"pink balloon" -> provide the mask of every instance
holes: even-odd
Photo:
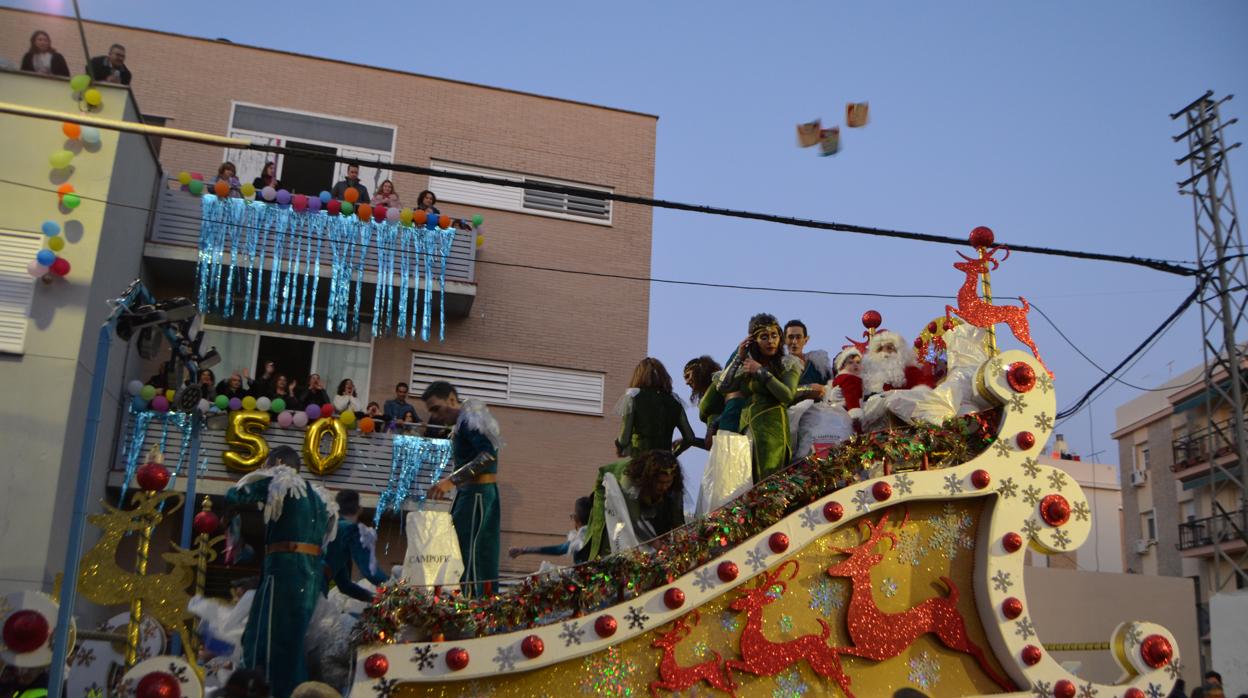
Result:
[[[45,266],[40,264],[35,260],[31,260],[27,266],[27,273],[33,277],[39,278],[48,274],[50,270]]]
[[[288,428],[292,426],[293,422],[293,414],[289,411],[284,411],[278,414],[277,419],[278,424],[283,428]]]
[[[152,409],[158,412],[166,412],[169,410],[170,406],[169,402],[165,396],[161,395],[157,395],[152,400],[150,404]]]
[[[308,423],[308,415],[304,412],[295,412],[292,418],[294,426],[300,428],[306,427]]]

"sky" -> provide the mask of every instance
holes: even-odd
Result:
[[[654,196],[658,198],[941,235],[964,236],[977,225],[991,226],[999,241],[1188,261],[1195,258],[1192,205],[1175,186],[1189,175],[1173,162],[1186,151],[1169,137],[1183,130],[1167,116],[1207,90],[1248,96],[1248,4],[1240,2],[876,3],[467,2],[393,4],[349,12],[358,24],[334,20],[351,6],[336,2],[218,2],[193,7],[184,3],[80,0],[86,18],[245,43],[583,101],[659,115]],[[652,275],[657,278],[848,292],[954,294],[964,277],[952,267],[956,247],[876,238],[658,209],[654,213]],[[909,338],[944,310],[944,302],[697,288],[653,283],[648,346],[678,379],[685,360],[706,353],[722,358],[743,338],[749,316],[760,311],[807,322],[811,349],[840,350],[845,336],[861,334],[860,313],[876,308],[887,326]],[[1191,292],[1192,280],[1125,265],[1017,254],[992,275],[996,295],[1022,295],[1046,312],[1080,349],[1106,369],[1116,364]],[[1123,379],[1153,387],[1202,360],[1198,308],[1192,308]],[[1119,384],[1059,428],[1074,452],[1117,464],[1117,447],[1111,439],[1115,407],[1141,393]],[[1102,375],[1033,311],[1032,335],[1057,379],[1059,407],[1070,405]],[[871,121],[867,128],[842,130],[842,153],[826,159],[795,145],[794,124],[822,117],[825,126],[840,123],[847,101],[870,101]],[[69,2],[0,0],[1,5],[67,13]],[[1248,113],[1242,97],[1224,106],[1223,119]],[[1243,148],[1230,156],[1231,171],[1248,174]],[[1231,128],[1231,141],[1248,138],[1241,123]]]

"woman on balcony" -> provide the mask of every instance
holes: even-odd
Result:
[[[337,388],[337,393],[333,400],[333,405],[336,411],[340,412],[350,411],[356,413],[357,418],[363,416],[361,404],[356,393],[354,384],[352,380],[348,378],[341,380]]]
[[[281,188],[281,184],[275,175],[275,162],[271,161],[265,164],[260,175],[253,180],[253,185],[258,191],[267,186],[272,186],[275,190]]]
[[[278,374],[274,383],[274,390],[273,399],[282,399],[286,405],[286,409],[295,410],[302,410],[307,406],[297,397],[293,386],[284,374]]]
[[[384,206],[388,208],[397,208],[401,207],[400,199],[395,190],[392,181],[388,179],[381,183],[377,192],[372,198],[371,204],[373,207],[380,206]]]
[[[430,215],[440,215],[440,210],[436,207],[437,197],[431,190],[424,190],[419,194],[418,201],[417,210],[423,211]]]
[[[216,385],[215,374],[209,369],[202,369],[198,371],[197,380],[194,385],[200,392],[200,398],[210,401],[214,400],[216,396]]]
[[[31,36],[29,49],[23,57],[21,64],[21,70],[46,75],[53,75],[69,77],[70,73],[63,55],[52,48],[50,37],[48,33],[42,30],[36,30]]]
[[[219,166],[218,173],[216,181],[225,181],[229,188],[229,192],[228,196],[232,198],[241,198],[241,184],[237,176],[237,171],[236,167],[232,162],[226,161]]]

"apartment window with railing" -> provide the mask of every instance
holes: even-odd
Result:
[[[605,197],[595,196],[593,192],[612,193],[612,188],[585,183],[437,160],[432,160],[431,167],[442,172],[476,175],[514,181],[536,186],[506,186],[476,182],[433,174],[429,181],[429,188],[441,200],[604,225],[612,225],[612,201]],[[583,190],[576,193],[546,190],[539,185],[562,185]]]

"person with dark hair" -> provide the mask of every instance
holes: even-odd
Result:
[[[683,474],[676,456],[669,451],[660,449],[639,453],[628,459],[609,464],[600,468],[596,483],[593,504],[587,531],[589,550],[588,559],[597,559],[613,552],[614,536],[608,529],[607,517],[610,497],[607,478],[611,478],[623,497],[633,534],[638,542],[645,543],[684,524],[683,502],[684,496]]]
[[[387,422],[419,423],[420,420],[413,406],[407,402],[409,387],[406,382],[399,382],[395,388],[395,399],[385,401],[383,408],[383,416]]]
[[[319,373],[311,373],[308,378],[308,387],[304,390],[298,393],[300,401],[304,406],[314,404],[319,406],[330,403],[330,397],[325,389],[325,385]]]
[[[229,377],[219,382],[216,387],[215,392],[216,395],[223,395],[228,399],[236,398],[241,399],[251,394],[246,377],[246,370],[240,372],[236,371],[231,373]]]
[[[277,373],[275,363],[272,359],[263,361],[261,375],[252,380],[250,390],[250,394],[255,397],[274,397],[274,392]]]
[[[429,497],[435,499],[446,499],[451,488],[457,489],[451,512],[465,567],[461,581],[465,586],[464,592],[471,595],[489,594],[499,573],[501,515],[497,488],[498,452],[502,445],[498,424],[483,403],[472,399],[461,401],[455,387],[446,381],[435,381],[424,390],[422,398],[428,410],[430,423],[450,427],[452,473],[429,488]]]
[[[24,55],[21,62],[21,70],[47,75],[53,75],[69,77],[70,73],[65,58],[52,47],[49,34],[42,30],[37,30],[31,35],[29,49]]]
[[[786,323],[783,329],[783,337],[788,355],[798,360],[803,365],[803,371],[799,378],[799,394],[796,401],[822,398],[827,382],[832,379],[834,371],[831,365],[831,360],[826,351],[820,350],[805,352],[805,347],[810,338],[805,324],[800,319],[793,319]]]
[[[679,430],[681,438],[675,450],[678,455],[693,445],[703,445],[702,440],[697,438],[689,424],[683,405],[673,392],[671,377],[658,359],[646,357],[635,368],[629,387],[616,409],[623,419],[620,435],[615,442],[617,453],[620,457],[630,456],[640,452],[658,449],[672,450],[672,430]]]
[[[802,368],[798,361],[785,355],[780,325],[773,315],[761,313],[751,317],[748,328],[749,336],[739,346],[735,355],[718,379],[717,387],[724,394],[740,390],[746,393],[747,401],[741,413],[741,421],[751,438],[754,480],[756,484],[789,464],[791,455],[790,432],[787,408],[794,401]]]
[[[397,208],[401,207],[401,202],[392,182],[390,179],[385,179],[379,186],[378,190],[373,197],[371,203],[372,207],[383,206],[390,208]]]
[[[346,411],[350,411],[357,414],[357,416],[362,416],[362,410],[353,380],[348,378],[344,378],[339,383],[332,403],[336,411],[340,413]]]
[[[437,197],[431,190],[424,190],[418,195],[416,210],[423,211],[430,215],[440,215],[440,210],[436,207]]]
[[[1194,689],[1190,698],[1221,698],[1224,694],[1222,675],[1218,672],[1214,670],[1209,670],[1204,673],[1202,685]]]
[[[296,395],[293,384],[289,380],[285,374],[278,373],[275,378],[273,392],[271,399],[282,399],[285,404],[285,409],[290,410],[301,410],[305,407],[305,403]],[[319,405],[326,403],[316,403]]]
[[[260,175],[253,180],[253,185],[255,189],[260,190],[267,186],[272,186],[275,190],[281,188],[281,184],[275,175],[276,165],[275,161],[267,161],[263,167]]]
[[[326,583],[323,591],[327,593],[330,583],[336,584],[340,591],[352,598],[367,602],[372,601],[373,595],[353,581],[351,570],[353,562],[363,576],[376,586],[382,583],[389,577],[380,571],[375,555],[376,530],[358,521],[361,512],[359,492],[343,489],[334,496],[338,507],[337,533],[335,537],[326,547],[324,562],[325,579]]]
[[[369,193],[366,187],[360,182],[359,175],[359,165],[351,164],[347,166],[345,179],[335,184],[332,191],[332,196],[336,199],[343,200],[348,189],[355,189],[359,195],[356,203],[364,204],[370,201]]]
[[[714,435],[718,428],[719,418],[723,411],[725,401],[715,385],[715,374],[723,369],[710,355],[703,355],[687,362],[684,367],[683,374],[684,381],[691,391],[690,398],[698,407],[699,417],[708,427],[701,446],[707,450],[711,449]]]
[[[513,558],[527,554],[537,554],[555,556],[562,556],[571,552],[574,564],[585,562],[589,559],[589,550],[586,539],[587,528],[593,505],[593,497],[587,496],[576,499],[574,510],[570,516],[573,523],[573,529],[569,532],[566,540],[560,544],[536,547],[532,546],[520,547],[511,547],[508,554]]]
[[[198,370],[196,380],[193,384],[188,381],[188,384],[192,385],[199,390],[201,399],[205,399],[210,402],[214,400],[216,395],[216,385],[215,374],[208,368]]]
[[[229,188],[228,197],[241,197],[241,184],[237,176],[237,167],[231,162],[227,161],[222,163],[219,167],[216,181],[222,181],[226,183]]]
[[[268,681],[263,673],[254,669],[244,668],[233,672],[222,690],[222,694],[227,698],[267,698],[271,695]]]
[[[93,80],[99,82],[108,82],[130,86],[132,75],[125,63],[126,57],[126,48],[119,44],[113,44],[106,56],[98,56],[91,59],[86,70]]]
[[[322,549],[337,533],[337,506],[321,486],[306,481],[298,473],[301,464],[298,452],[288,445],[272,449],[266,467],[244,475],[225,495],[228,506],[262,504],[265,524],[265,553],[262,576],[242,639],[244,667],[263,671],[278,698],[288,698],[294,687],[308,679],[304,648],[304,638],[322,588]]]

